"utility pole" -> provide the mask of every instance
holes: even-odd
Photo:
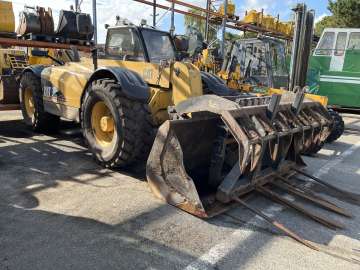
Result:
[[[175,10],[174,12],[175,5],[174,1],[172,1],[171,6],[171,23],[170,32],[171,36],[174,36],[175,32],[174,16],[174,14]]]
[[[228,0],[224,0],[224,17],[222,23],[222,29],[221,46],[221,54],[223,58],[225,55],[225,34],[227,19],[227,12]]]
[[[153,0],[153,27],[156,27],[156,0]]]
[[[79,8],[79,0],[75,0],[75,11],[78,12]]]
[[[96,0],[92,0],[93,17],[94,33],[94,45],[97,45],[97,13]]]
[[[209,20],[210,16],[209,12],[211,8],[211,0],[207,0],[206,9],[207,11],[206,16],[205,33],[205,42],[208,43],[209,41]]]

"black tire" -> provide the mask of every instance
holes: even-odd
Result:
[[[101,165],[108,168],[121,167],[125,167],[133,164],[140,160],[144,160],[148,155],[150,151],[150,147],[155,137],[152,133],[152,128],[150,124],[151,120],[151,116],[148,109],[148,105],[137,101],[128,99],[122,92],[120,85],[113,80],[107,79],[101,79],[93,82],[87,91],[82,105],[81,114],[81,123],[84,137],[97,162]],[[98,142],[95,136],[91,121],[92,110],[97,102],[104,102],[111,114],[114,122],[114,128],[115,132],[110,144],[106,148]]]
[[[340,138],[344,131],[345,127],[344,122],[340,114],[332,109],[328,109],[329,114],[330,114],[333,119],[334,122],[332,130],[330,134],[326,140],[327,143],[331,143],[335,141],[339,138]]]
[[[46,112],[44,109],[43,100],[43,96],[42,92],[40,79],[36,77],[33,73],[29,72],[25,72],[21,78],[20,83],[20,92],[19,94],[22,114],[26,125],[32,128],[33,131],[40,132],[52,132],[56,131],[59,125],[60,117]],[[30,91],[32,96],[34,111],[33,115],[29,115],[26,109],[25,102],[24,103],[25,95],[25,91]]]
[[[323,147],[325,143],[324,142],[319,145],[317,145],[315,146],[303,153],[303,155],[310,156],[312,156],[318,153]]]

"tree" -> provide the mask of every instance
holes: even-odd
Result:
[[[329,0],[328,9],[332,14],[332,15],[324,17],[323,19],[316,24],[315,29],[315,35],[321,35],[322,31],[327,27],[339,27],[360,28],[360,0],[336,0],[338,1]]]
[[[205,36],[205,27],[206,21],[203,19],[198,18],[193,16],[187,15],[185,15],[185,18],[184,23],[186,28],[189,26],[198,29],[202,34],[204,38]],[[210,41],[216,38],[218,29],[219,29],[219,26],[214,26],[216,25],[211,24],[209,28],[209,41]],[[188,12],[200,15],[204,17],[206,16],[205,12],[200,11],[195,9],[189,9]]]
[[[358,0],[340,0],[334,1],[330,0],[329,3],[328,8],[332,13],[334,17],[334,19],[339,26],[355,28],[359,28],[360,26],[360,1]]]
[[[336,21],[334,16],[325,16],[325,17],[320,20],[320,21],[316,23],[315,28],[315,35],[320,36],[325,28],[334,27],[339,27],[339,25]]]

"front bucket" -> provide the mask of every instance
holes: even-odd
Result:
[[[197,216],[205,218],[219,214],[235,204],[234,198],[246,195],[259,186],[267,184],[279,175],[286,177],[293,172],[292,167],[304,165],[300,155],[304,148],[312,147],[326,139],[326,134],[331,123],[326,112],[321,109],[317,103],[307,101],[301,104],[301,109],[297,110],[299,104],[289,102],[285,103],[272,102],[268,105],[262,105],[242,107],[237,103],[220,97],[208,96],[202,96],[188,101],[175,108],[176,116],[162,124],[159,129],[147,163],[147,178],[151,189],[156,196],[181,209]],[[225,103],[230,110],[224,110]]]

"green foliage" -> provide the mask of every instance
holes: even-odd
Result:
[[[315,35],[321,35],[324,28],[329,27],[343,27],[356,28],[360,28],[360,0],[340,0],[332,1],[334,0],[329,0],[328,8],[332,15],[324,17],[323,19],[316,24],[315,29]]]
[[[242,38],[240,35],[229,32],[225,32],[225,40],[232,42]]]
[[[327,16],[323,18],[323,19],[316,23],[315,28],[315,35],[320,36],[325,28],[334,27],[339,27],[339,25],[336,21],[334,16]]]
[[[195,17],[187,15],[185,15],[185,21],[184,19],[185,28],[187,28],[189,26],[193,27],[199,30],[203,35],[205,38],[205,24],[206,24],[205,20]],[[219,30],[219,26],[217,26],[211,25],[209,28],[209,40],[211,40],[215,39],[217,35],[217,31]],[[207,15],[203,12],[195,9],[189,9],[188,12],[189,12],[200,15],[205,17]]]
[[[358,0],[340,0],[334,1],[330,0],[328,8],[332,13],[334,17],[336,22],[339,26],[355,28],[359,28],[360,26],[360,1]]]

